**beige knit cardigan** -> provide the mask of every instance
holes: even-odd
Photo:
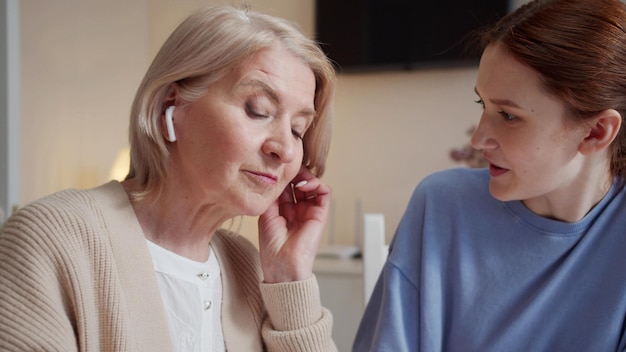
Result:
[[[8,220],[0,231],[0,351],[172,351],[170,335],[154,269],[144,236],[124,189],[118,182],[114,181],[90,190],[66,190],[44,198],[21,209]],[[211,240],[221,268],[223,289],[222,324],[227,351],[337,351],[331,336],[332,316],[321,304],[316,278],[299,282],[279,284],[262,284],[257,248],[240,236],[220,229]]]

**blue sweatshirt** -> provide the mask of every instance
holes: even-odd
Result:
[[[441,171],[426,178],[416,188],[390,246],[390,253],[363,316],[352,351],[481,351],[525,351],[626,351],[626,192],[614,185],[605,197],[580,222],[568,223],[544,218],[530,211],[519,201],[501,202],[492,197],[488,191],[489,175],[487,169],[458,169]]]

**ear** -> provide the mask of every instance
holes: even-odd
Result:
[[[588,128],[586,137],[581,142],[579,146],[579,150],[582,154],[586,155],[606,149],[611,144],[618,134],[622,121],[621,115],[615,109],[608,109],[599,113],[591,119],[590,124]]]
[[[173,134],[173,123],[171,119],[168,121],[166,117],[167,113],[167,109],[173,106],[179,106],[180,104],[178,96],[178,87],[176,83],[171,83],[168,88],[166,95],[162,102],[162,110],[160,118],[160,127],[161,134],[165,140],[172,142],[176,140]]]

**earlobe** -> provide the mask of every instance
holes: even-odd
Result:
[[[583,154],[587,155],[607,148],[613,141],[616,137],[621,126],[622,119],[620,114],[615,109],[607,109],[597,114],[591,121],[592,122],[586,136],[579,146],[579,151]]]

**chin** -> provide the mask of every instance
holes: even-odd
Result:
[[[253,209],[249,208],[243,210],[241,216],[245,216],[254,217],[259,216],[263,214],[267,208],[262,209],[256,208]]]
[[[264,203],[252,204],[248,204],[248,206],[243,209],[243,216],[259,216],[266,212],[272,203],[270,202],[262,202]]]
[[[490,194],[496,199],[500,201],[506,202],[509,201],[517,200],[518,199],[514,197],[512,193],[507,191],[504,187],[490,183],[489,190]]]

